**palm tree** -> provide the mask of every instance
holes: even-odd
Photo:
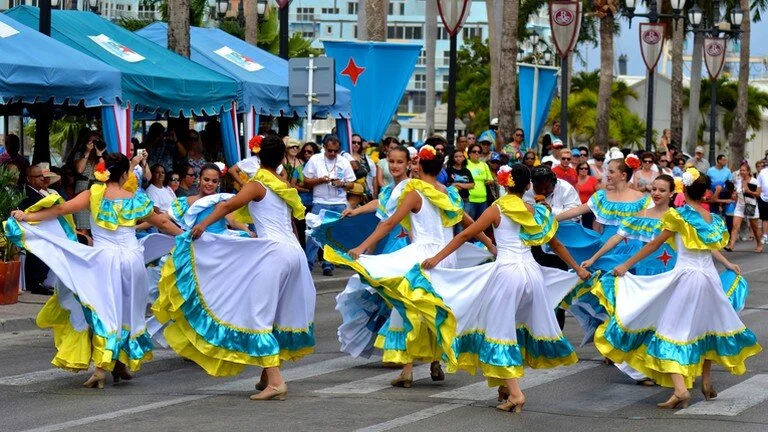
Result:
[[[373,41],[386,41],[387,27],[388,0],[367,0],[364,5],[365,11],[368,40]]]
[[[504,2],[501,37],[501,64],[505,66],[500,70],[500,94],[506,96],[499,99],[499,133],[497,137],[497,144],[511,137],[515,127],[517,76],[517,61],[516,57],[518,48],[518,16],[520,4],[519,0],[509,0]]]
[[[672,27],[673,34],[671,51],[672,63],[671,88],[670,113],[670,128],[672,132],[672,140],[680,149],[683,138],[683,55],[683,45],[685,37],[685,19],[679,19]]]
[[[599,69],[591,72],[587,72],[583,71],[576,74],[572,77],[570,86],[571,92],[579,92],[585,90],[590,90],[596,93],[599,91],[600,79]]]
[[[258,24],[259,18],[257,8],[257,4],[255,0],[242,0],[244,3],[245,37],[245,41],[253,45],[257,45],[258,37]]]
[[[167,0],[168,20],[168,48],[173,51],[185,57],[190,58],[190,0]]]
[[[730,80],[726,77],[721,75],[716,82],[717,90],[717,105],[722,113],[722,121],[720,127],[725,137],[733,133],[736,119],[738,115],[736,110],[741,98],[739,91],[739,82]],[[746,127],[758,132],[762,126],[762,110],[768,110],[768,94],[752,86],[748,86],[746,98],[749,102],[744,117]],[[710,92],[703,92],[698,110],[700,118],[708,118],[710,107]],[[711,80],[702,79],[702,88],[710,88]],[[686,92],[687,97],[693,92]]]
[[[600,48],[600,58],[601,62],[600,73],[600,82],[598,95],[597,116],[595,134],[595,142],[600,145],[606,143],[609,138],[610,112],[610,101],[613,78],[614,40],[614,36],[616,29],[615,19],[618,8],[618,0],[595,0],[595,11],[599,20]]]

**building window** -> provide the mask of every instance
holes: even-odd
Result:
[[[347,13],[351,15],[357,15],[358,13],[358,8],[359,6],[357,2],[348,2],[347,7]]]
[[[421,50],[417,61],[417,65],[423,66],[426,65],[426,54],[425,50]]]
[[[324,14],[339,14],[339,9],[337,8],[321,8],[321,13]]]
[[[449,76],[447,75],[443,75],[441,81],[441,87],[438,87],[437,90],[447,91],[448,90],[449,80]]]
[[[482,39],[482,28],[480,27],[464,27],[463,30],[463,39],[466,40],[476,38]]]
[[[355,25],[353,27],[353,38],[357,39],[358,37],[358,27],[359,26]]]
[[[419,92],[411,92],[411,99],[413,103],[413,112],[420,113],[426,111],[426,92],[421,91]]]
[[[313,39],[315,36],[315,35],[314,31],[302,31],[301,34],[303,38],[309,39]]]
[[[310,8],[304,7],[306,8],[297,8],[296,11],[297,17],[297,21],[314,21],[314,8]]]
[[[425,90],[426,88],[426,74],[418,74],[418,73],[413,75],[414,84],[413,88],[416,90]]]
[[[405,15],[405,3],[400,1],[391,1],[388,6],[388,15],[401,15],[399,16]]]
[[[442,64],[444,66],[449,66],[450,64],[450,51],[443,51]]]
[[[403,113],[408,112],[408,106],[409,96],[407,92],[406,92],[401,99],[397,111]]]
[[[450,39],[450,35],[441,22],[438,25],[437,39],[440,40],[448,40]]]
[[[387,27],[387,39],[398,39],[419,40],[423,38],[423,27],[420,25],[392,25]]]

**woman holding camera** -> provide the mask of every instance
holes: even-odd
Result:
[[[92,131],[88,133],[86,140],[82,141],[74,158],[75,160],[76,179],[75,186],[75,195],[87,190],[95,180],[94,175],[94,168],[99,163],[106,148],[106,143],[100,140],[99,133]],[[77,230],[86,232],[90,230],[90,216],[88,210],[85,209],[74,214],[75,225]]]

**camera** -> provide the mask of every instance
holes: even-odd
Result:
[[[95,148],[100,151],[102,151],[106,149],[107,145],[103,140],[95,140],[93,143]]]

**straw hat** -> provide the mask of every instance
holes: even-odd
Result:
[[[43,162],[38,164],[42,171],[42,175],[50,180],[50,184],[53,184],[61,180],[61,176],[55,173],[50,170],[50,164],[46,162]]]

